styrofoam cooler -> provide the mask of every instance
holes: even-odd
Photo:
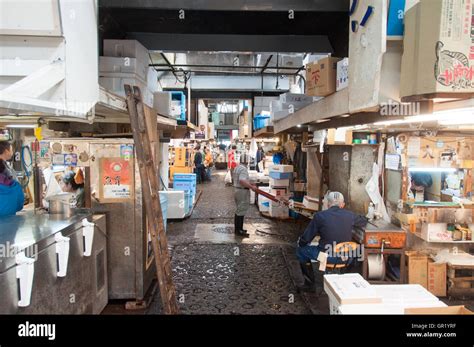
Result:
[[[146,80],[148,89],[153,93],[157,91],[159,91],[158,74],[158,72],[152,67],[148,67],[147,70]]]
[[[135,40],[123,40],[105,39],[103,43],[103,50],[104,56],[121,57],[128,57],[135,58],[140,61],[148,65],[149,59],[149,52],[139,41]]]
[[[185,217],[188,207],[184,205],[186,201],[185,198],[185,191],[178,191],[168,190],[166,191],[160,191],[160,196],[163,195],[167,197],[167,218],[172,219],[181,219]]]
[[[286,165],[280,164],[278,165],[272,165],[269,169],[270,172],[276,172],[287,173],[291,173],[295,170],[294,169],[293,165]]]
[[[269,209],[269,213],[271,217],[278,218],[288,218],[289,216],[289,209],[288,207],[283,205],[277,204],[270,202]]]
[[[162,216],[164,225],[165,231],[167,230],[168,206],[168,200],[167,195],[159,193],[160,199],[160,203],[162,212]]]
[[[271,188],[278,187],[289,187],[290,185],[290,180],[288,179],[276,179],[270,178],[270,186]]]
[[[147,78],[147,73],[148,67],[146,63],[131,57],[121,57],[99,56],[99,74],[104,73],[131,73],[137,75],[144,80],[148,79]]]
[[[137,86],[141,89],[142,98],[145,104],[153,108],[153,93],[148,89],[146,81],[145,81],[135,74],[119,73],[102,73],[103,76],[99,77],[99,84],[106,89],[117,95],[124,97],[126,96],[125,94],[124,85],[127,84],[133,86]]]

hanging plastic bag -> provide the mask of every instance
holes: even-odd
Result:
[[[225,177],[225,184],[232,184],[232,181],[231,172],[232,171],[228,170]]]

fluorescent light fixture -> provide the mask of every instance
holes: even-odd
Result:
[[[458,170],[455,168],[440,168],[442,167],[436,168],[429,168],[417,167],[414,167],[407,169],[411,172],[454,172]]]
[[[388,126],[398,124],[404,124],[409,123],[411,122],[403,119],[399,119],[399,120],[386,121],[382,121],[373,123],[373,125],[380,126],[384,126],[384,125]]]
[[[8,128],[18,128],[29,129],[33,129],[37,127],[37,125],[35,124],[10,124],[5,126]]]
[[[321,120],[317,120],[316,123],[321,123],[330,121],[330,119],[319,119]]]

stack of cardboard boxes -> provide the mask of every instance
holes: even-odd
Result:
[[[270,194],[279,198],[290,199],[290,181],[293,177],[293,165],[274,165],[269,168],[270,184]],[[288,218],[289,214],[289,210],[287,206],[282,205],[276,202],[271,202],[269,206],[269,213],[271,217],[278,218]]]
[[[312,96],[325,97],[345,88],[348,87],[348,58],[343,59],[334,57],[326,57],[314,62],[310,63],[306,65],[306,95]]]
[[[147,49],[136,40],[104,40],[104,56],[99,57],[99,84],[106,89],[117,95],[125,96],[124,85],[139,86],[144,103],[151,107],[153,106],[153,92],[159,91],[158,80],[158,74],[154,68],[149,67],[149,54]]]

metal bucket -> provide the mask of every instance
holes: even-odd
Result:
[[[51,199],[53,200],[49,200],[49,214],[60,214],[66,217],[71,217],[73,212],[69,202],[70,201],[58,199]]]

